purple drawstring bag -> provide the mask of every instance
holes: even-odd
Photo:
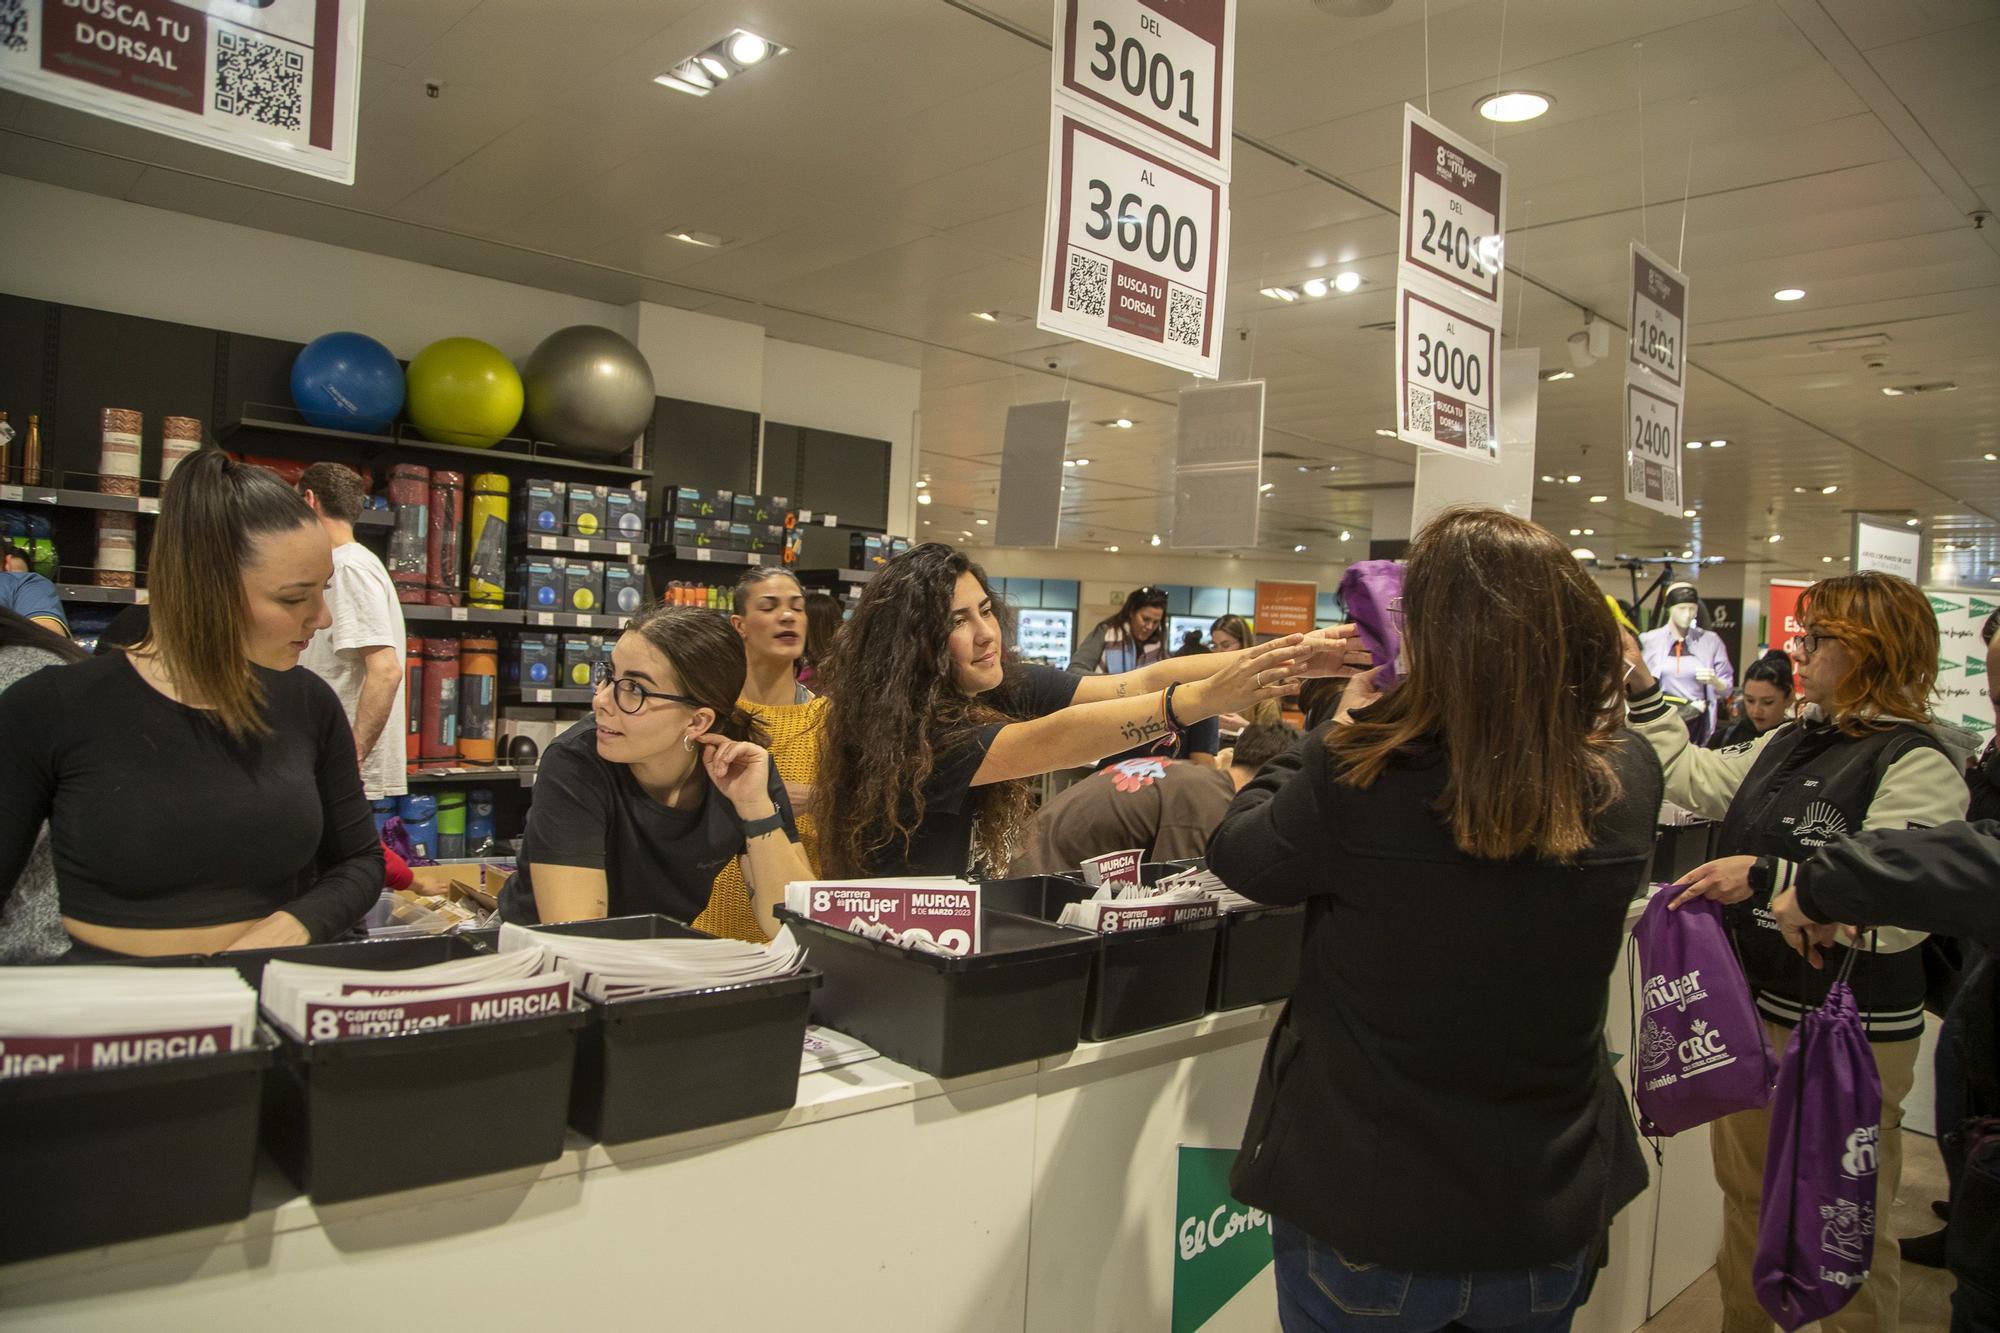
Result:
[[[1878,1138],[1882,1104],[1880,1080],[1844,970],[1820,1007],[1805,1014],[1786,1050],[1772,1107],[1771,1135],[1766,1155],[1758,1244],[1752,1281],[1759,1303],[1787,1333],[1842,1309],[1868,1277],[1875,1239]]]
[[[1768,1105],[1776,1066],[1748,986],[1715,902],[1697,898],[1677,911],[1667,910],[1680,886],[1659,887],[1633,931],[1642,986],[1634,1012],[1638,1030],[1633,1045],[1633,1086],[1641,1131],[1652,1137],[1669,1136],[1733,1113]]]
[[[1377,679],[1378,687],[1385,691],[1396,683],[1401,644],[1401,601],[1404,578],[1404,565],[1392,560],[1368,560],[1354,563],[1345,571],[1338,587],[1339,597],[1348,610],[1377,666],[1386,669]]]

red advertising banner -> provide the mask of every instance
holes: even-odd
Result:
[[[1317,605],[1317,584],[1298,582],[1269,582],[1259,580],[1255,586],[1254,623],[1255,632],[1260,638],[1310,632],[1314,627]]]
[[[1775,580],[1768,585],[1766,594],[1767,624],[1767,642],[1772,650],[1783,650],[1796,662],[1798,657],[1796,641],[1804,630],[1797,618],[1797,610],[1800,594],[1810,585],[1804,582],[1785,580]]]

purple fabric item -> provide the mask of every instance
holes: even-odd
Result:
[[[1833,987],[1820,1007],[1804,1015],[1784,1055],[1773,1105],[1753,1281],[1759,1303],[1787,1333],[1839,1311],[1868,1277],[1876,1232],[1877,1151],[1882,1104],[1880,1081],[1851,991],[1844,980]]]
[[[1343,573],[1338,592],[1378,667],[1387,667],[1377,681],[1384,690],[1396,683],[1401,643],[1401,612],[1398,608],[1403,589],[1405,567],[1398,561],[1369,560],[1354,563]]]
[[[1679,888],[1660,886],[1633,931],[1643,981],[1633,1083],[1641,1130],[1649,1136],[1669,1136],[1733,1113],[1768,1105],[1776,1066],[1754,1001],[1715,902],[1697,898],[1675,912],[1667,909]]]
[[[436,864],[428,858],[418,856],[408,830],[399,816],[390,816],[384,823],[380,831],[380,838],[385,847],[403,859],[407,866]]]

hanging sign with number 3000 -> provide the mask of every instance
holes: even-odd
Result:
[[[1496,320],[1474,303],[1440,291],[1433,295],[1406,285],[1398,292],[1398,437],[1410,443],[1484,461],[1498,461],[1495,415]]]
[[[1440,281],[1465,294],[1496,304],[1500,298],[1504,256],[1505,204],[1505,165],[1411,107],[1406,106],[1401,265],[1402,271]]]
[[[1074,0],[1059,0],[1056,17],[1054,86],[1118,126],[1122,136],[1155,148],[1206,174],[1227,180],[1230,166],[1235,0]]]

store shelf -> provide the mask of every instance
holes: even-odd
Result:
[[[586,705],[592,702],[595,692],[588,688],[510,688],[503,692],[503,698],[513,702],[529,704]]]
[[[378,529],[384,532],[394,531],[395,519],[392,511],[384,509],[369,509],[363,511],[354,524],[357,529]]]
[[[82,584],[63,583],[57,585],[58,596],[64,601],[70,602],[124,605],[146,604],[149,600],[148,589],[106,588]]]
[[[653,556],[664,559],[674,559],[692,563],[711,563],[752,566],[777,565],[783,562],[780,554],[743,552],[707,547],[695,547],[659,545],[652,548]]]
[[[598,630],[616,630],[622,628],[629,617],[614,615],[563,612],[542,612],[531,611],[523,613],[524,623],[531,627],[579,628]]]
[[[822,569],[796,571],[801,579],[821,579],[829,581],[857,585],[865,584],[873,579],[879,570]]]
[[[158,514],[161,501],[156,497],[133,497],[86,491],[9,484],[0,486],[0,503],[16,503],[64,508],[133,512],[144,514]]]
[[[801,508],[797,510],[797,523],[801,526],[812,526],[816,525],[831,528],[840,526],[838,515],[830,514],[816,514],[813,510]]]
[[[525,548],[534,551],[614,557],[635,560],[644,555],[647,549],[646,542],[635,540],[611,540],[537,534],[530,534],[524,538]]]
[[[523,787],[533,785],[537,769],[536,765],[498,765],[487,767],[472,767],[428,770],[408,775],[407,781],[410,785],[481,781],[500,783],[516,782]]]
[[[442,622],[472,625],[519,626],[526,623],[526,613],[518,610],[423,605],[403,603],[401,607],[404,620],[408,622],[437,623]]]
[[[555,448],[546,442],[510,438],[485,449],[435,443],[398,423],[392,434],[368,434],[320,428],[276,417],[247,413],[239,420],[217,427],[217,437],[231,448],[253,452],[267,452],[274,442],[297,451],[337,447],[374,460],[392,453],[398,461],[422,462],[434,457],[447,466],[471,472],[516,466],[634,481],[651,475],[646,470],[624,465],[584,461],[545,451]]]

